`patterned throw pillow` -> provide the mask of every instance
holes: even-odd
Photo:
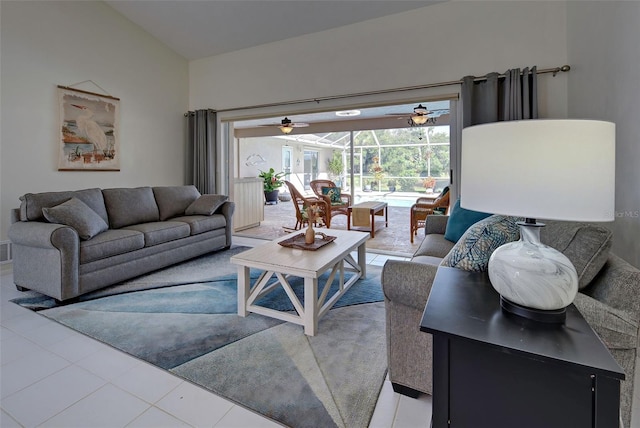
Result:
[[[341,204],[343,203],[341,197],[340,189],[336,187],[322,187],[322,194],[325,195],[329,195],[331,204]]]
[[[524,219],[521,218],[499,215],[493,215],[483,220],[480,220],[469,228],[458,241],[441,263],[442,266],[447,266],[469,271],[481,272],[487,270],[490,256],[499,246],[519,239],[519,228],[516,223]]]

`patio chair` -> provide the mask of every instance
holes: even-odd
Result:
[[[450,197],[449,186],[446,186],[443,190],[435,199],[423,197],[418,198],[415,203],[411,208],[410,212],[411,234],[411,243],[414,243],[414,238],[417,234],[418,229],[424,228],[427,216],[435,213],[448,214]]]
[[[333,181],[325,179],[318,179],[310,182],[310,186],[315,195],[325,201],[330,208],[328,218],[329,224],[330,224],[332,216],[340,214],[347,216],[348,214],[348,207],[351,206],[351,195],[341,193],[341,189],[335,185]]]
[[[285,183],[288,188],[291,195],[291,200],[295,208],[296,216],[296,224],[294,228],[289,228],[285,227],[286,230],[296,231],[301,229],[304,225],[308,223],[308,219],[305,213],[307,209],[310,205],[317,205],[320,209],[319,217],[328,229],[330,226],[330,221],[328,215],[329,210],[325,201],[315,197],[306,197],[301,193],[297,189],[291,182],[285,180]],[[316,220],[314,226],[321,225]]]

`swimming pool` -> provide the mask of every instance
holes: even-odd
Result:
[[[417,198],[429,196],[423,193],[416,193],[412,194],[410,193],[388,192],[387,193],[381,192],[357,192],[355,196],[354,204],[370,201],[380,201],[385,202],[392,207],[405,207],[409,208],[415,203]],[[432,193],[434,200],[437,195]]]

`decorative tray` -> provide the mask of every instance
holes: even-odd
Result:
[[[338,238],[334,236],[329,236],[321,232],[315,232],[315,239],[314,243],[310,244],[305,244],[305,233],[300,233],[289,238],[279,242],[280,245],[287,247],[305,250],[309,250],[314,251],[331,242]]]

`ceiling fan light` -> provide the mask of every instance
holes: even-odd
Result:
[[[426,115],[421,115],[420,114],[412,116],[412,121],[417,125],[422,125],[426,123],[428,118]]]
[[[287,125],[285,125],[279,126],[280,130],[285,134],[289,134],[293,131],[293,127],[289,124]]]

